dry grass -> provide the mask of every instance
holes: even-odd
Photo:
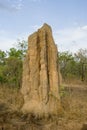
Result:
[[[82,120],[86,121],[87,119],[87,86],[83,85],[84,86],[80,85],[65,85],[65,93],[66,93],[62,98],[62,103],[65,113],[65,117],[69,120],[73,120],[84,121]]]
[[[10,88],[5,86],[0,86],[0,126],[2,127],[3,126],[1,123],[2,121],[5,125],[6,126],[6,130],[14,130],[18,128],[18,130],[55,130],[81,130],[82,124],[84,124],[84,122],[87,122],[87,87],[83,85],[72,85],[68,84],[70,85],[63,85],[63,93],[61,96],[62,108],[63,106],[64,113],[57,117],[53,117],[49,116],[48,119],[39,119],[34,116],[36,115],[23,115],[23,114],[19,112],[21,107],[23,103],[22,95],[21,95],[19,90],[17,89]],[[6,124],[7,120],[9,124]],[[3,113],[4,111],[4,115]]]
[[[20,110],[21,106],[23,103],[23,98],[19,90],[15,88],[11,88],[6,86],[0,86],[0,104],[6,104],[9,108],[10,109],[15,110],[13,111],[17,111]]]

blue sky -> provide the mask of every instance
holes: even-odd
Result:
[[[56,44],[58,45],[59,51],[70,51],[74,52],[81,48],[87,48],[87,0],[0,0],[0,49],[4,50],[8,50],[10,48],[17,42],[17,39],[23,39],[27,40],[28,36],[39,28],[45,23],[47,23],[52,27],[54,39]]]

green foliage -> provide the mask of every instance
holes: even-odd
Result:
[[[0,50],[0,83],[3,84],[7,84],[9,86],[17,88],[21,87],[22,79],[22,71],[23,61],[27,48],[27,42],[23,40],[24,41],[19,42],[21,41],[18,41],[17,48],[10,48],[10,50],[5,53],[5,52]]]
[[[3,64],[4,64],[6,56],[6,53],[4,51],[0,50],[0,65]]]
[[[3,73],[4,69],[5,61],[6,57],[6,53],[4,51],[0,50],[0,83],[3,84],[1,83],[5,82],[5,78]]]
[[[79,73],[81,76],[81,80],[83,81],[87,81],[86,78],[87,80],[87,49],[83,49],[85,50],[81,49],[76,53],[75,54],[76,62],[78,63],[79,67]]]
[[[19,39],[18,39],[17,43],[18,41],[17,47],[24,52],[26,52],[28,44],[28,42],[24,40],[20,41]]]
[[[6,60],[6,65],[5,66],[4,73],[6,80],[7,84],[10,86],[16,87],[20,87],[21,85],[22,71],[22,61],[21,60],[16,58],[17,57],[8,57]]]
[[[78,52],[72,55],[71,53],[67,52],[63,52],[59,53],[59,61],[61,73],[64,80],[65,81],[72,79],[72,82],[75,78],[75,80],[79,80],[82,81],[87,82],[87,51],[86,49],[82,50],[84,49],[80,49]]]
[[[16,47],[19,51],[20,49],[20,51],[22,55],[22,60],[26,54],[26,53],[28,46],[28,42],[24,40],[21,41],[18,39]]]
[[[79,61],[77,62],[87,63],[87,49],[79,49],[77,53],[75,53],[76,60]]]
[[[26,41],[22,40],[23,41],[18,40],[17,43],[16,47],[10,48],[10,50],[6,52],[5,52],[1,50],[0,51],[0,84],[7,84],[9,86],[18,88],[21,87],[22,77],[22,72],[23,62],[26,52],[28,45]],[[87,49],[80,49],[79,51],[74,54],[67,52],[63,52],[59,53],[59,58],[58,56],[59,60],[60,68],[63,79],[65,81],[72,79],[72,81],[75,79],[81,80],[85,82],[87,82]],[[61,91],[61,94],[63,97],[64,93],[63,88]]]
[[[65,81],[65,79],[69,73],[74,73],[73,71],[74,69],[72,68],[76,66],[75,65],[74,57],[72,56],[73,55],[68,52],[61,52],[63,53],[59,53],[59,62],[62,75],[64,79]]]
[[[60,85],[60,93],[59,91],[60,95],[61,99],[62,98],[66,96],[67,95],[68,95],[67,91],[65,91],[65,89],[64,85]]]

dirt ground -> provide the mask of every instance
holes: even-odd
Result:
[[[70,85],[72,84],[66,85],[67,84],[63,85],[63,88],[60,93],[61,97],[61,102],[63,109],[63,113],[62,113],[57,116],[53,116],[52,118],[49,114],[49,116],[47,119],[43,118],[43,119],[36,117],[32,114],[27,115],[20,112],[21,105],[23,101],[22,97],[18,90],[13,89],[4,87],[0,87],[0,130],[87,130],[87,128],[83,129],[82,128],[84,124],[87,124],[87,86],[85,85]]]

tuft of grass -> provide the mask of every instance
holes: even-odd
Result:
[[[65,90],[65,86],[64,85],[60,85],[59,88],[60,88],[59,95],[60,93],[60,98],[62,98],[68,96],[69,93]]]
[[[0,86],[0,104],[6,104],[7,107],[8,105],[10,109],[15,110],[16,110],[16,111],[20,109],[23,103],[23,98],[20,92],[21,91],[15,88],[11,88],[7,86]]]

